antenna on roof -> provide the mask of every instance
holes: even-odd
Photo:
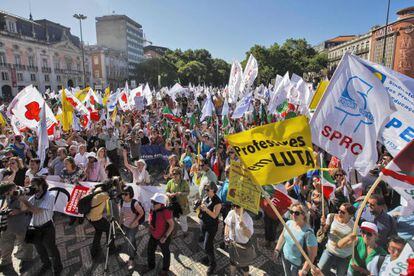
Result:
[[[33,19],[31,9],[31,0],[29,0],[29,20],[33,21]]]

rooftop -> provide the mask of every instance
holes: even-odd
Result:
[[[124,20],[128,22],[133,25],[134,25],[138,28],[142,28],[142,25],[141,25],[137,22],[133,20],[129,17],[125,15],[120,15],[114,14],[112,15],[106,15],[99,17],[95,17],[95,19],[97,22],[104,21],[109,21]]]
[[[334,38],[327,40],[327,42],[345,42],[353,39],[357,37],[356,35],[344,35],[342,36],[338,36]]]

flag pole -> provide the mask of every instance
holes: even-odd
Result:
[[[309,263],[311,267],[311,269],[315,269],[315,265],[312,262],[309,257],[304,250],[301,245],[286,224],[284,220],[279,212],[272,202],[271,202],[269,194],[265,191],[261,185],[258,185],[261,192],[265,198],[265,199],[276,215],[277,217],[284,227],[284,228],[291,237],[295,244],[295,245],[298,249],[302,255],[304,257],[305,261]]]
[[[324,191],[324,187],[322,179],[323,179],[323,170],[320,170],[321,177],[320,178],[321,191],[322,195],[321,194],[322,206],[322,218],[325,218],[325,204]],[[322,168],[323,162],[323,156],[321,153],[319,160],[320,162],[319,167]]]
[[[361,217],[365,207],[372,194],[381,181],[382,179],[383,174],[381,172],[378,177],[373,184],[364,198],[363,202],[361,204],[358,209],[354,225],[353,229],[353,233],[356,234],[357,234],[358,227],[358,223]],[[352,246],[353,251],[352,252],[352,257],[351,262],[354,258],[355,251],[354,248],[355,241],[353,241]]]

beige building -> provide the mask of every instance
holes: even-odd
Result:
[[[83,86],[82,73],[83,75],[82,62],[82,58],[79,38],[70,34],[70,28],[61,25],[47,20],[30,20],[8,13],[4,11],[0,11],[0,81],[1,97],[4,99],[10,99],[26,86],[32,84],[37,87],[41,93],[48,89],[55,90],[60,89],[62,85],[69,87]],[[85,57],[86,79],[87,84],[92,82],[90,59],[86,53]]]
[[[328,69],[331,70],[336,68],[345,53],[348,52],[358,56],[363,59],[369,60],[370,55],[370,50],[371,32],[365,34],[355,37],[355,38],[337,46],[328,49]]]
[[[128,78],[128,61],[127,57],[125,53],[121,51],[115,50],[101,46],[94,45],[92,46],[86,46],[87,50],[90,55],[92,62],[92,69],[94,84],[95,89],[104,89],[109,86],[113,89],[119,87],[124,86],[125,82]]]

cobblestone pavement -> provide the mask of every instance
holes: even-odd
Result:
[[[105,258],[92,262],[89,249],[92,242],[94,231],[93,227],[86,221],[81,225],[76,224],[72,226],[68,226],[68,218],[56,212],[55,217],[57,238],[56,236],[57,243],[61,256],[64,268],[62,275],[104,275],[104,268]],[[193,213],[188,219],[189,225],[189,234],[184,238],[180,229],[178,230],[173,239],[170,246],[172,256],[171,260],[170,275],[206,275],[207,267],[200,262],[206,255],[198,242],[199,226],[197,219]],[[250,275],[283,275],[283,270],[280,263],[275,263],[272,259],[272,251],[264,247],[264,236],[263,219],[255,220],[255,233],[253,238],[257,253],[257,257],[254,263],[250,268]],[[149,236],[147,228],[142,226],[137,235],[137,245],[138,255],[135,259],[136,265],[135,270],[131,275],[156,275],[161,269],[161,253],[157,250],[157,268],[149,273],[143,274],[144,266],[146,263],[146,249]],[[107,275],[129,275],[124,260],[126,259],[125,250],[126,243],[119,233],[116,242],[117,247],[120,248],[119,253],[109,257],[109,269]],[[41,265],[40,259],[37,257],[26,266],[25,272],[19,273],[20,260],[13,257],[13,265],[14,269],[4,269],[0,271],[1,275],[37,275]],[[222,237],[221,224],[215,241],[217,264],[216,275],[226,275],[228,271],[229,261],[228,254],[219,247]],[[49,274],[43,274],[42,276],[52,275],[50,271]],[[104,237],[101,244],[104,246]]]

